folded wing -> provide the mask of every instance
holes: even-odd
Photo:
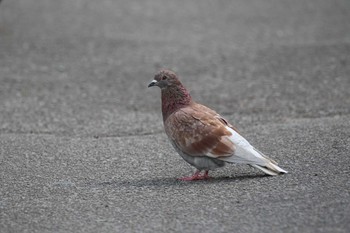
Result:
[[[192,156],[206,156],[216,158],[230,156],[235,152],[235,143],[229,138],[232,134],[222,118],[214,111],[202,105],[194,104],[187,107],[183,108],[169,116],[167,120],[164,123],[166,132],[171,140],[185,153]]]

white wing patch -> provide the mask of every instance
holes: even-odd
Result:
[[[224,157],[218,159],[229,162],[248,164],[256,164],[261,165],[263,166],[270,162],[265,158],[258,152],[254,149],[254,148],[247,140],[234,130],[229,127],[225,128],[230,131],[233,135],[229,136],[230,140],[235,144],[236,148],[236,149],[233,155],[229,157]]]

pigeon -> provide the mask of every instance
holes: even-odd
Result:
[[[208,174],[210,170],[222,167],[227,163],[247,164],[258,169],[271,176],[287,173],[284,169],[280,168],[275,161],[269,158],[250,144],[237,130],[237,129],[215,111],[205,106],[194,101],[189,92],[179,80],[176,74],[172,71],[164,69],[158,72],[148,87],[158,86],[161,90],[161,99],[163,122],[165,132],[174,148],[185,161],[196,168],[198,170],[191,176],[178,179],[183,181],[202,180],[210,178]]]

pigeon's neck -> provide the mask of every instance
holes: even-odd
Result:
[[[165,121],[168,117],[170,115],[174,112],[183,107],[185,107],[189,105],[192,101],[192,99],[189,93],[184,86],[180,85],[176,85],[176,86],[166,88],[161,90],[162,100],[162,108],[163,120]]]

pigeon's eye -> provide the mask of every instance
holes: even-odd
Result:
[[[167,78],[167,76],[163,76],[162,79],[162,80],[166,80]]]

